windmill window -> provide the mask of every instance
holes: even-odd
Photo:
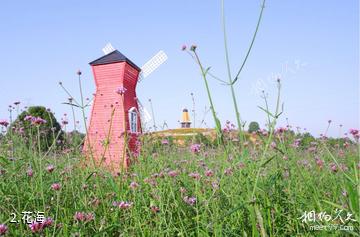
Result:
[[[130,132],[132,133],[136,133],[137,131],[137,126],[138,128],[137,124],[138,120],[137,117],[138,115],[135,107],[132,107],[129,111],[129,118]]]

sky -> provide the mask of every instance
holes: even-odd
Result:
[[[185,106],[191,111],[193,106],[191,92],[195,99],[195,126],[214,127],[211,114],[205,112],[209,106],[205,89],[198,67],[187,53],[181,51],[181,46],[195,44],[203,64],[213,73],[224,80],[228,80],[225,61],[221,16],[221,1],[190,0],[117,1],[113,0],[95,1],[3,1],[0,10],[0,99],[0,119],[9,119],[8,106],[19,100],[22,106],[41,105],[52,109],[59,121],[64,113],[71,114],[70,106],[62,104],[68,97],[58,85],[59,80],[77,99],[79,95],[76,71],[81,69],[84,94],[90,98],[95,91],[95,85],[89,62],[103,55],[102,48],[109,42],[140,67],[161,49],[168,55],[168,60],[147,78],[137,85],[137,95],[147,110],[151,110],[148,98],[152,99],[155,121],[159,128],[166,122],[169,128],[178,128],[182,110]],[[304,0],[284,1],[280,0],[267,0],[258,34],[252,51],[239,80],[234,86],[242,119],[248,123],[255,120],[264,128],[267,115],[257,107],[265,104],[260,95],[262,90],[266,92],[272,111],[276,101],[276,78],[282,78],[281,100],[284,104],[284,112],[279,119],[278,126],[289,124],[300,127],[317,136],[326,130],[328,120],[333,120],[328,135],[338,136],[351,128],[359,128],[359,6],[358,0],[341,1],[337,0],[318,1]],[[252,37],[260,10],[261,0],[225,1],[225,9],[231,72],[235,74],[242,62]],[[209,78],[215,108],[222,123],[236,120],[229,87]],[[78,110],[76,118],[81,118]],[[340,123],[344,129],[339,130]]]

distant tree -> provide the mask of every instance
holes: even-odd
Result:
[[[316,142],[316,139],[308,132],[305,133],[300,135],[299,137],[301,140],[301,145],[304,149],[305,148],[310,146],[312,142]]]
[[[253,121],[249,124],[248,132],[250,133],[255,132],[256,132],[260,129],[259,124],[257,122]]]
[[[32,144],[36,144],[38,147],[38,130],[40,135],[40,150],[45,151],[55,142],[56,145],[62,144],[64,139],[64,135],[61,129],[61,125],[57,121],[53,113],[49,110],[42,106],[31,106],[25,111],[18,115],[17,119],[11,124],[9,129],[12,129],[14,135],[19,135],[24,138],[24,140],[29,147]]]

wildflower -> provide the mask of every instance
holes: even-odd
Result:
[[[155,187],[156,185],[157,187],[157,183],[155,179],[153,178],[146,178],[145,177],[144,182],[149,184],[150,185]]]
[[[180,187],[180,193],[186,193],[187,191],[184,187]]]
[[[75,212],[74,217],[75,220],[78,221],[85,221],[86,219],[86,214],[82,212]]]
[[[199,180],[201,177],[199,173],[190,173],[189,176],[190,177],[196,180]]]
[[[338,171],[338,168],[336,164],[334,163],[330,163],[329,167],[330,165],[330,170],[335,173],[336,172]]]
[[[199,144],[192,144],[190,148],[191,152],[194,153],[199,153],[200,151],[200,149],[201,145]]]
[[[55,183],[51,185],[51,188],[56,191],[60,190],[61,186],[61,184],[59,183]]]
[[[46,123],[47,121],[39,117],[33,117],[31,121],[33,123],[31,124],[37,125],[41,125]]]
[[[275,147],[276,149],[276,144],[273,140],[273,142],[271,142],[270,147],[274,149]]]
[[[171,177],[176,177],[178,174],[178,172],[174,170],[170,171],[169,170],[168,175]]]
[[[294,148],[298,148],[301,143],[301,139],[295,139],[292,145]]]
[[[186,203],[192,206],[196,203],[196,197],[191,197],[185,196],[183,199]]]
[[[287,131],[287,128],[285,127],[279,127],[281,128],[277,128],[275,132],[275,134],[281,134]]]
[[[10,123],[5,120],[0,120],[0,125],[6,127],[9,125],[9,124]]]
[[[24,121],[32,121],[33,117],[34,116],[28,115],[27,114],[24,118]]]
[[[358,140],[360,137],[360,131],[357,129],[350,129],[349,132],[352,136],[353,135],[354,138]]]
[[[128,209],[132,207],[133,203],[132,202],[128,202],[122,201],[120,202],[119,202],[117,206],[121,209]]]
[[[139,185],[137,182],[133,181],[132,181],[129,186],[132,190],[135,190]]]
[[[26,173],[27,173],[27,176],[32,177],[33,177],[33,170],[30,168],[29,168]]]
[[[154,205],[150,206],[150,208],[153,213],[157,213],[160,212],[160,208],[156,206],[152,206]]]
[[[169,145],[169,140],[165,139],[164,138],[161,142],[162,145]]]
[[[224,171],[224,174],[227,175],[232,175],[233,171],[231,167],[228,168],[227,167]]]
[[[123,86],[119,87],[116,91],[116,93],[121,94],[119,95],[124,95],[127,89],[124,87]]]
[[[8,230],[8,227],[4,224],[0,224],[0,235],[5,235]]]
[[[316,158],[316,163],[319,168],[322,168],[324,164],[324,161],[318,158]]]
[[[188,48],[187,47],[186,45],[182,45],[182,49],[181,47],[182,51],[184,51]]]
[[[46,169],[49,173],[52,173],[54,171],[55,167],[52,165],[48,165]]]
[[[85,215],[85,219],[87,222],[91,221],[95,219],[95,215],[92,213],[86,213]]]
[[[52,218],[49,217],[47,218],[42,222],[43,228],[53,225],[54,222]]]
[[[219,189],[219,185],[218,181],[214,181],[211,183],[212,185],[213,190],[218,190]]]
[[[195,52],[195,51],[197,47],[197,45],[193,44],[192,46],[191,44],[190,50]]]
[[[44,227],[42,223],[40,222],[31,222],[33,223],[29,224],[29,228],[31,229],[32,233],[38,233],[42,231]]]
[[[214,173],[213,171],[209,169],[210,170],[206,170],[205,172],[205,176],[210,177],[212,177]]]
[[[237,165],[238,168],[241,169],[245,167],[245,164],[243,162],[239,162]]]

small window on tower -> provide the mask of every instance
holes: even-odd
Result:
[[[137,116],[137,112],[135,107],[132,107],[129,111],[129,122],[130,132],[132,133],[136,133],[137,131],[137,120],[138,122]]]

